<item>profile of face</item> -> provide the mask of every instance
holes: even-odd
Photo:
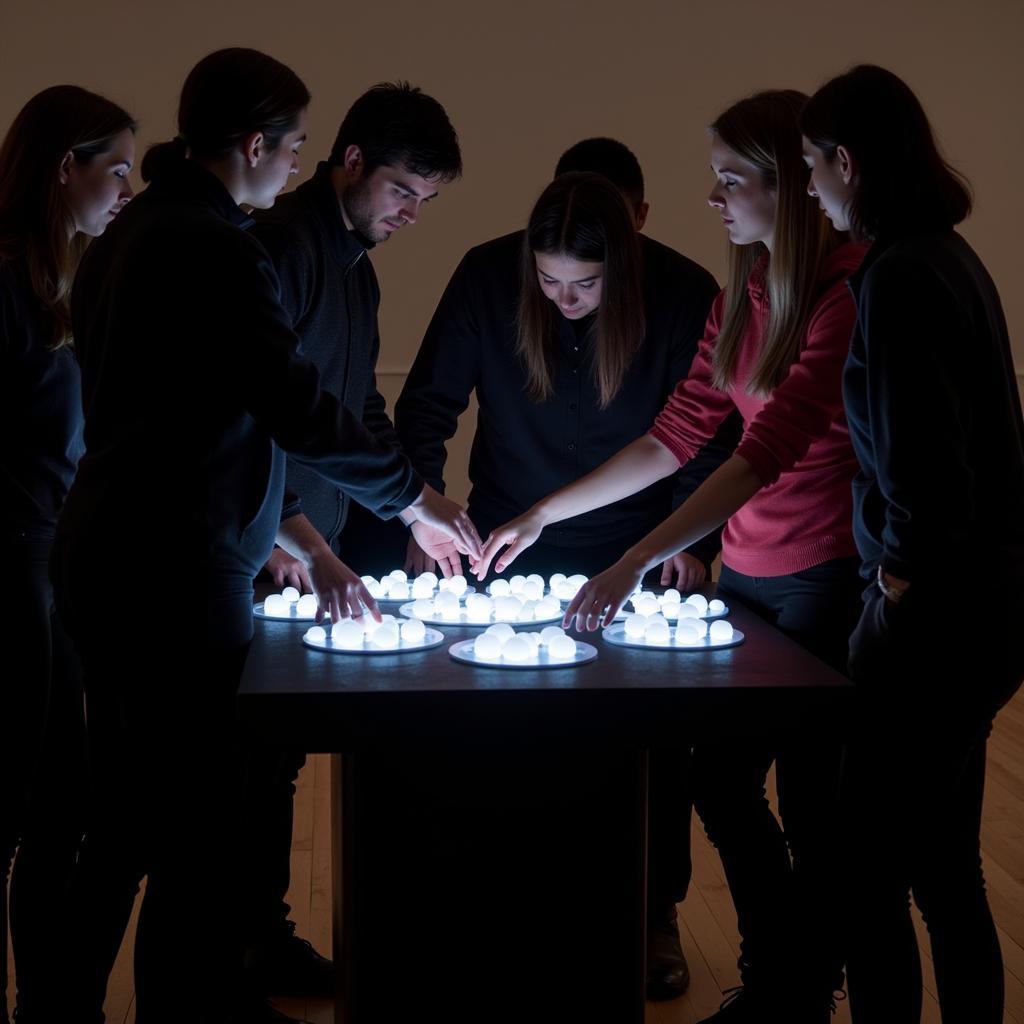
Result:
[[[839,146],[833,160],[827,160],[824,152],[804,136],[803,141],[803,158],[810,171],[810,178],[807,191],[810,196],[818,199],[819,205],[836,230],[845,232],[849,230],[849,207],[856,190],[853,177],[853,162],[844,146]]]
[[[773,238],[777,200],[776,193],[768,188],[761,173],[756,166],[726,145],[717,134],[713,134],[711,144],[711,167],[715,175],[715,183],[708,197],[708,204],[719,212],[731,242],[738,245],[746,245],[762,241],[770,250]]]
[[[534,251],[537,276],[541,290],[557,307],[563,316],[571,320],[581,319],[597,309],[601,302],[604,262],[586,262],[561,253],[545,254]]]
[[[94,155],[85,162],[80,161],[70,152],[65,155],[59,171],[59,177],[65,202],[73,220],[76,231],[94,237],[99,236],[134,194],[128,179],[135,156],[135,136],[129,128],[115,136],[107,151]]]
[[[399,164],[384,164],[366,174],[361,151],[354,144],[346,151],[344,169],[347,183],[342,196],[343,209],[350,226],[373,244],[386,241],[394,232],[405,226],[417,223],[423,205],[432,201],[438,195],[439,181],[418,175]]]
[[[245,141],[245,154],[248,168],[244,201],[248,205],[258,209],[269,209],[287,185],[289,177],[299,172],[299,150],[307,138],[306,121],[307,113],[304,108],[299,115],[294,129],[284,135],[273,149],[268,148],[263,133],[255,133]]]

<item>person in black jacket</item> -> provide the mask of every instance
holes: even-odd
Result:
[[[718,286],[710,274],[688,258],[639,233],[648,213],[639,161],[621,142],[590,138],[571,147],[558,162],[556,177],[537,203],[529,228],[477,246],[466,254],[445,290],[396,406],[396,426],[403,449],[434,487],[444,487],[445,446],[475,390],[479,409],[469,468],[472,489],[467,508],[482,535],[524,510],[549,489],[571,483],[648,429],[677,382],[687,374]],[[653,999],[679,996],[689,981],[679,940],[675,904],[683,900],[690,879],[688,750],[659,749],[652,752],[647,993]],[[548,530],[519,572],[592,574],[620,554],[689,495],[731,452],[740,432],[732,419],[688,470],[631,498]],[[690,590],[702,584],[720,543],[717,534],[664,564],[661,583]],[[534,258],[534,235],[571,240],[573,259]],[[520,344],[516,330],[527,308],[541,321],[542,348],[531,353]],[[544,242],[543,253],[558,248]]]
[[[328,160],[319,165],[313,178],[257,216],[251,233],[262,243],[273,261],[281,287],[281,302],[300,341],[301,352],[317,366],[323,384],[367,430],[362,440],[369,466],[374,458],[389,462],[399,444],[374,377],[380,346],[378,323],[380,289],[368,252],[402,226],[415,224],[422,207],[462,172],[458,139],[441,104],[406,83],[377,85],[357,99],[342,122]],[[245,904],[248,978],[266,992],[334,995],[333,966],[295,933],[285,898],[288,889],[294,782],[306,759],[303,752],[258,748],[247,759],[247,821],[251,836],[245,865],[247,897]],[[350,503],[349,493],[295,459],[287,460],[286,487],[298,500],[302,514],[337,554]],[[277,584],[311,589],[304,564],[277,547],[265,567]],[[432,550],[447,571],[454,547]],[[421,523],[411,526],[427,544]]]
[[[73,477],[82,446],[81,384],[70,333],[69,293],[76,266],[90,238],[101,234],[133,194],[127,176],[134,159],[134,120],[116,104],[84,89],[68,85],[48,88],[30,99],[9,128],[0,151],[0,438],[0,530],[7,595],[4,601],[5,635],[12,638],[11,662],[0,690],[0,1024],[7,1024],[7,878],[11,871],[10,923],[18,983],[16,1018],[24,1024],[42,1020],[40,1002],[55,979],[49,975],[63,923],[63,906],[85,824],[87,763],[80,669],[55,608],[47,569],[58,515]]]
[[[863,614],[850,642],[850,674],[856,685],[857,715],[845,766],[849,862],[842,911],[848,923],[848,973],[854,1021],[917,1022],[921,1011],[921,964],[909,909],[910,892],[928,925],[942,1021],[993,1024],[1003,1021],[1003,969],[998,939],[985,894],[979,838],[987,740],[995,715],[1019,687],[1024,669],[1024,427],[1004,315],[995,286],[981,261],[954,227],[971,212],[967,182],[941,158],[921,103],[903,81],[884,69],[865,64],[830,81],[812,97],[801,119],[814,194],[836,227],[872,244],[860,270],[850,281],[858,312],[844,380],[844,399],[860,472],[854,482],[854,527],[866,581]],[[971,589],[962,615],[951,615],[950,558],[976,551],[979,537],[985,537],[983,588]]]
[[[95,806],[74,889],[73,968],[61,1019],[101,1022],[104,990],[141,877],[148,876],[134,954],[138,1023],[269,1019],[265,1006],[234,1006],[240,955],[236,833],[238,766],[233,728],[235,694],[252,634],[252,582],[277,537],[305,562],[322,608],[334,617],[375,607],[356,576],[338,562],[320,537],[281,521],[285,449],[382,514],[415,518],[452,535],[468,553],[480,550],[464,512],[431,491],[399,453],[364,443],[365,427],[320,386],[316,369],[299,355],[270,258],[246,229],[251,222],[241,205],[267,209],[296,170],[309,93],[293,71],[256,50],[230,49],[210,54],[193,69],[183,87],[176,140],[150,149],[141,170],[151,184],[84,259],[72,294],[72,319],[83,380],[86,449],[58,525],[53,569],[59,606],[82,659],[96,784]],[[110,571],[114,558],[138,568],[127,578]]]

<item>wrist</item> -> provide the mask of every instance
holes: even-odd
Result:
[[[642,546],[638,544],[625,552],[620,561],[641,577],[659,560],[656,556],[644,550]]]
[[[903,598],[910,586],[909,582],[892,576],[886,572],[879,566],[876,579],[877,586],[888,600],[897,603]]]

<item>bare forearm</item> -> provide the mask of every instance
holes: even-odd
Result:
[[[300,514],[289,518],[279,525],[276,541],[279,546],[297,559],[310,566],[314,558],[330,551],[327,543],[304,514]]]
[[[694,543],[723,523],[761,489],[763,484],[748,462],[740,456],[733,455],[703,482],[684,504],[623,556],[639,569],[646,570]]]
[[[645,434],[587,475],[541,500],[532,510],[538,513],[546,524],[560,521],[612,503],[633,494],[670,475],[678,469],[678,463],[674,455],[651,435]]]

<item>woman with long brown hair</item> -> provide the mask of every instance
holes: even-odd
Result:
[[[833,230],[807,195],[798,119],[806,96],[794,91],[763,92],[733,105],[711,124],[711,163],[716,181],[707,201],[719,213],[729,237],[729,282],[715,303],[689,377],[681,381],[651,430],[587,477],[537,503],[528,513],[491,534],[478,570],[482,575],[501,547],[511,545],[495,565],[504,570],[549,524],[622,498],[662,478],[696,455],[726,415],[738,409],[746,428],[736,452],[669,518],[581,590],[564,617],[589,630],[608,624],[649,568],[726,521],[719,593],[746,606],[841,671],[859,590],[852,526],[850,484],[856,468],[842,405],[841,373],[855,312],[844,282],[859,264],[863,251]],[[695,804],[722,858],[737,910],[742,938],[741,974],[744,984],[712,1019],[716,1021],[827,1020],[834,987],[842,982],[841,956],[827,920],[831,846],[840,750],[834,738],[788,737],[756,743],[709,743],[694,749]],[[776,761],[786,835],[770,810],[763,790],[771,762]]]
[[[31,99],[15,118],[0,147],[0,460],[0,539],[8,598],[4,603],[5,631],[16,647],[0,691],[0,1022],[7,1023],[7,877],[12,865],[10,919],[18,981],[17,1018],[25,1024],[39,1020],[40,993],[55,980],[46,973],[54,961],[53,942],[63,928],[63,903],[84,823],[85,731],[78,664],[55,611],[47,567],[57,518],[81,455],[82,418],[79,371],[73,354],[68,303],[73,279],[82,252],[133,195],[127,176],[134,158],[134,120],[117,105],[76,85],[51,86]]]

